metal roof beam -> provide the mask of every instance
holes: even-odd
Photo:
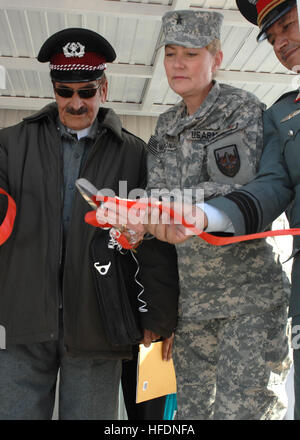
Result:
[[[42,12],[49,12],[87,14],[97,14],[134,17],[161,21],[162,16],[167,12],[176,9],[187,9],[192,1],[188,0],[179,0],[171,6],[149,3],[142,3],[128,2],[109,0],[85,0],[83,3],[82,0],[0,0],[0,8],[10,10],[10,9],[25,10],[36,10]],[[194,6],[190,9],[197,9],[221,12],[224,16],[224,25],[247,27],[252,27],[253,25],[245,19],[242,16],[238,10],[232,10],[209,8],[205,8]]]
[[[33,10],[49,12],[69,13],[88,14],[100,14],[122,16],[139,17],[143,16],[144,19],[161,20],[162,15],[166,12],[170,10],[170,6],[144,3],[124,2],[109,0],[85,0],[84,2],[81,0],[29,0],[0,0],[0,8],[3,9]]]
[[[239,84],[244,83],[266,84],[273,85],[282,85],[289,86],[293,81],[297,75],[291,74],[272,73],[256,72],[220,70],[217,73],[216,78],[219,82]]]
[[[49,68],[48,63],[42,63],[38,62],[35,58],[15,57],[10,57],[0,56],[0,65],[4,66],[8,70],[10,69],[32,71],[44,72],[48,72]],[[151,66],[128,64],[123,64],[114,63],[108,64],[107,71],[107,75],[120,76],[126,76],[147,78],[151,78],[153,73],[153,67]]]

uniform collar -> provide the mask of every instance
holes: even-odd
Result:
[[[169,128],[167,134],[171,136],[175,136],[179,134],[182,130],[187,128],[196,123],[200,120],[204,118],[209,114],[211,109],[215,104],[220,94],[220,87],[219,83],[214,80],[213,83],[213,87],[212,87],[204,101],[195,113],[191,115],[187,115],[186,105],[183,100],[178,104],[177,103],[176,115]]]
[[[74,130],[70,129],[64,125],[62,123],[58,117],[57,120],[57,124],[60,129],[61,135],[64,136],[68,136],[76,134],[77,135],[77,139],[79,140],[84,137],[87,137],[93,140],[96,138],[98,130],[98,120],[96,119],[91,126],[88,127],[82,130]]]

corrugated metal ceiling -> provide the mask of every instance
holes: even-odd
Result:
[[[157,44],[161,37],[161,17],[167,10],[193,8],[216,9],[224,14],[224,23],[222,35],[222,44],[224,55],[222,67],[217,77],[221,81],[241,87],[253,92],[268,105],[272,104],[281,94],[294,88],[296,77],[284,69],[277,60],[270,45],[266,42],[259,45],[256,42],[257,28],[248,23],[237,10],[234,0],[114,0],[0,0],[0,64],[6,68],[6,90],[0,90],[0,109],[37,109],[54,99],[49,76],[48,66],[37,62],[36,57],[40,47],[47,37],[55,32],[67,27],[84,27],[97,31],[110,41],[117,53],[116,62],[108,66],[109,90],[107,106],[114,108],[116,112],[123,115],[156,116],[179,99],[169,88],[164,73],[162,62],[163,50],[155,51]]]

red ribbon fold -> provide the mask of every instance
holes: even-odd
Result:
[[[0,189],[0,194],[2,194],[6,195],[8,199],[8,203],[7,212],[5,217],[1,225],[0,226],[0,245],[2,245],[10,236],[12,232],[14,224],[16,213],[16,204],[14,200],[6,191],[1,188]]]

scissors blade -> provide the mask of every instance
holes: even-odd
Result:
[[[79,178],[81,179],[77,179],[75,183],[77,188],[82,196],[89,204],[89,205],[95,209],[97,209],[99,205],[99,202],[98,205],[95,201],[98,192],[97,188],[86,179],[84,178]]]

